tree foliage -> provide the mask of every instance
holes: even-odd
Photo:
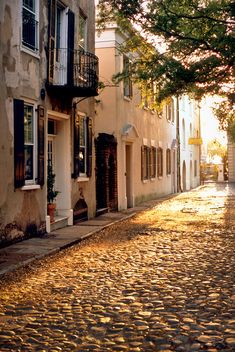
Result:
[[[214,139],[209,142],[207,146],[207,153],[209,156],[209,157],[213,159],[213,157],[218,156],[222,159],[226,156],[227,150],[226,146],[222,145],[218,140]]]
[[[121,29],[130,33],[129,38],[121,50],[131,52],[139,51],[143,55],[133,58],[130,72],[133,80],[139,82],[147,82],[154,81],[157,86],[157,99],[160,101],[169,96],[189,93],[199,98],[205,94],[225,95],[230,102],[234,101],[235,95],[234,85],[235,42],[235,3],[228,0],[99,0],[99,18],[98,23],[100,28],[105,27],[107,21],[115,21]],[[143,45],[143,39],[147,38],[147,43]],[[121,73],[118,78],[121,79]]]

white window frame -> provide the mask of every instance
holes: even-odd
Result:
[[[34,185],[38,183],[36,181],[38,173],[37,156],[37,147],[38,143],[37,138],[37,133],[38,125],[36,109],[36,104],[30,101],[24,100],[24,106],[31,106],[33,109],[33,144],[31,144],[29,145],[33,145],[33,178],[29,180],[25,180],[25,185]],[[27,144],[25,142],[25,140],[24,142],[24,146],[29,144]]]
[[[21,21],[21,49],[26,52],[37,56],[37,55],[39,52],[39,0],[34,0],[35,4],[35,12],[32,11],[23,5],[23,0],[22,0],[21,5],[21,14],[22,12]],[[35,47],[33,48],[31,48],[23,43],[23,10],[25,9],[34,15],[35,17],[34,19],[36,24],[35,33]]]
[[[88,128],[87,123],[87,117],[85,114],[79,113],[78,112],[80,123],[79,121],[80,126],[79,131],[79,150],[81,147],[84,148],[84,169],[82,173],[80,170],[79,176],[84,177],[88,176],[87,175],[87,146],[88,148],[87,143]],[[81,145],[81,127],[83,123],[83,128],[84,134],[83,139],[84,137],[84,145]]]

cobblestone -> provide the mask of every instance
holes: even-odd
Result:
[[[180,195],[155,206],[153,201],[152,208],[122,222],[105,229],[75,246],[5,277],[5,281],[1,280],[0,311],[0,351],[64,351],[94,351],[98,352],[113,351],[124,351],[137,352],[160,351],[164,352],[175,351],[235,351],[235,278],[234,274],[235,260],[234,250],[235,216],[235,192],[233,186],[212,184]]]

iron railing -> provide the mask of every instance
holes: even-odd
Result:
[[[87,52],[83,50],[72,50],[60,48],[58,49],[55,48],[49,52],[49,85],[54,86],[66,86],[71,88],[94,89],[96,90],[98,86],[98,58],[94,54]]]

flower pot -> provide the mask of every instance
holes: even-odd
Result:
[[[54,203],[51,203],[47,204],[47,213],[50,217],[50,221],[52,224],[55,220],[55,216],[56,204]]]

